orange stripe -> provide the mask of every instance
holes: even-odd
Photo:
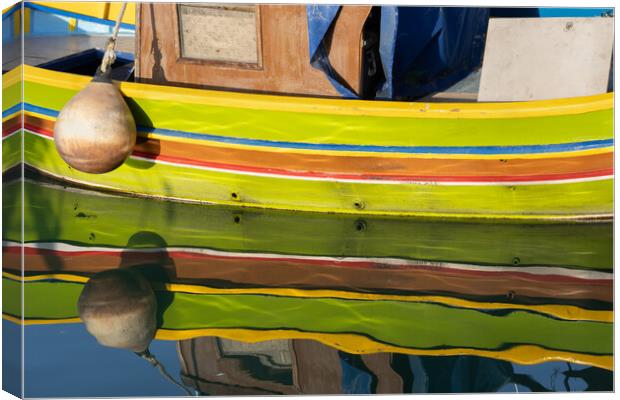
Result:
[[[574,174],[587,175],[613,169],[613,152],[575,156],[528,159],[478,159],[397,157],[393,158],[365,156],[308,154],[271,152],[267,153],[263,151],[221,147],[138,137],[138,142],[133,151],[140,153],[168,158],[204,161],[215,164],[233,164],[251,168],[269,170],[277,166],[279,171],[370,175],[430,176],[439,178],[457,176],[482,177],[528,177],[537,176],[541,174],[562,176]],[[27,125],[52,133],[54,121],[42,119],[28,115],[24,118]]]

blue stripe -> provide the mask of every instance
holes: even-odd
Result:
[[[268,140],[229,137],[209,134],[188,132],[166,129],[138,126],[139,131],[145,133],[152,133],[174,137],[213,141],[223,143],[268,147],[314,150],[351,151],[391,153],[426,154],[468,154],[477,155],[512,154],[531,154],[578,151],[608,147],[614,144],[613,139],[607,139],[568,143],[539,145],[501,146],[390,146],[368,145],[328,144],[274,141]],[[53,117],[58,115],[57,111],[24,103],[24,109],[30,111]]]
[[[67,11],[28,2],[23,3],[25,6],[34,10],[45,12],[77,19],[109,26],[115,26],[115,21],[108,20],[94,17],[86,15]],[[119,27],[135,30],[135,25],[126,23],[121,23]]]
[[[10,107],[9,109],[5,110],[2,111],[2,118],[4,118],[12,114],[20,111],[21,109],[22,104],[20,103],[19,103],[14,106]]]
[[[20,9],[21,5],[22,4],[18,3],[14,5],[2,15],[2,20],[4,20],[8,18],[12,15],[18,10]]]
[[[37,106],[28,103],[24,103],[24,110],[34,112],[48,116],[54,117],[58,117],[59,112],[55,110]]]
[[[540,17],[597,17],[601,16],[606,13],[613,15],[614,9],[612,8],[570,8],[548,7],[538,7]]]

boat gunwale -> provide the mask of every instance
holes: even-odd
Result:
[[[124,95],[130,98],[135,98],[211,106],[302,113],[359,116],[441,119],[487,119],[520,118],[553,116],[577,114],[609,109],[613,109],[614,92],[569,98],[520,102],[442,103],[364,100],[320,98],[280,95],[247,93],[155,85],[146,83],[116,82]],[[27,65],[21,65],[4,74],[3,89],[20,81],[23,67],[23,80],[73,90],[80,90],[90,82],[91,78],[87,76],[48,70]]]

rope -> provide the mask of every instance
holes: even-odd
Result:
[[[148,349],[143,352],[139,353],[134,353],[139,356],[148,362],[153,366],[158,368],[160,372],[166,379],[180,388],[186,392],[189,396],[193,396],[192,392],[187,388],[180,383],[175,380],[165,369],[163,365],[152,355]]]
[[[116,59],[116,55],[114,50],[116,45],[116,42],[121,23],[127,4],[126,2],[123,2],[121,6],[120,11],[113,29],[112,36],[109,38],[105,48],[105,51],[100,68],[101,74],[105,74],[110,66],[113,64]]]

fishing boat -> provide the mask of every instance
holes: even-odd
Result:
[[[36,373],[69,365],[88,372],[90,359],[100,367],[118,361],[120,374],[137,377],[140,368],[158,367],[169,385],[188,394],[322,394],[456,391],[547,390],[540,377],[528,379],[517,371],[554,368],[552,380],[563,374],[566,390],[609,390],[613,368],[613,92],[537,101],[478,102],[472,93],[413,94],[459,81],[472,70],[434,70],[437,79],[414,85],[395,78],[403,70],[376,61],[386,56],[376,36],[384,17],[398,23],[412,10],[371,7],[140,4],[121,25],[136,32],[136,52],[117,51],[110,73],[137,123],[138,137],[128,159],[114,171],[92,175],[69,165],[59,151],[56,130],[61,112],[75,95],[84,91],[109,51],[91,47],[32,66],[25,64],[3,74],[3,239],[2,248],[3,322],[9,350],[23,347],[50,363],[41,367],[15,353],[3,363],[18,395],[37,397],[59,394],[42,385],[19,387],[23,381],[40,382]],[[80,17],[101,18],[108,31],[114,25],[110,7],[84,8],[77,3],[59,4],[68,31],[83,29]],[[60,394],[110,396],[109,388],[97,389],[76,372],[64,374],[81,381],[85,391]],[[228,33],[218,55],[195,38],[212,37],[219,30]],[[48,3],[29,3],[31,31],[41,32],[36,13],[54,11]],[[155,359],[176,346],[181,376],[169,375],[164,368],[172,359]],[[431,42],[478,37],[475,30],[437,34]],[[486,10],[457,14],[434,15],[442,21],[484,17]],[[241,17],[250,28],[239,32],[220,22]],[[569,377],[586,377],[587,385],[568,388]],[[379,91],[381,73],[392,82]]]
[[[60,157],[54,146],[54,124],[62,107],[92,80],[87,76],[25,65],[3,75],[3,172],[21,162],[20,144],[24,143],[23,163],[54,178],[88,187],[150,197],[255,208],[364,215],[416,216],[440,218],[481,218],[524,220],[587,220],[613,217],[613,93],[559,99],[519,102],[408,102],[333,98],[338,94],[322,72],[310,65],[317,60],[306,50],[294,52],[297,62],[283,56],[282,49],[270,47],[269,37],[281,35],[284,28],[274,15],[287,12],[289,24],[299,24],[301,33],[282,46],[308,46],[306,10],[303,6],[258,6],[232,11],[258,20],[254,40],[263,40],[259,51],[250,49],[238,57],[255,58],[241,62],[196,60],[198,48],[178,42],[177,24],[168,24],[174,16],[189,29],[204,10],[183,9],[181,5],[139,5],[136,14],[136,54],[135,82],[119,82],[120,89],[137,123],[138,139],[129,159],[119,169],[103,174],[88,174],[71,167]],[[349,88],[359,95],[373,82],[362,79],[369,66],[365,56],[373,13],[370,7],[350,8],[335,19],[332,61],[343,47],[356,54],[341,75],[351,75]],[[346,27],[354,27],[352,36],[337,36]]]

